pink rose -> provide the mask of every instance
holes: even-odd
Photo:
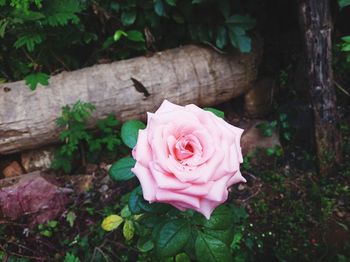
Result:
[[[240,165],[243,161],[240,144],[240,140],[243,130],[229,124],[211,112],[202,109],[194,105],[179,106],[165,100],[160,107],[154,114],[148,112],[148,123],[145,129],[139,131],[137,143],[133,151],[133,156],[137,162],[132,170],[140,181],[144,198],[150,202],[161,202],[170,204],[183,211],[187,209],[193,209],[201,213],[208,219],[215,208],[222,203],[227,200],[228,194],[227,188],[236,183],[245,181],[239,170]]]

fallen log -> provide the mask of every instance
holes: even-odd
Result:
[[[105,64],[98,65],[71,72],[64,72],[51,77],[47,88],[39,86],[34,92],[28,89],[23,81],[0,85],[0,154],[7,154],[58,142],[58,135],[59,131],[54,120],[60,115],[62,107],[68,104],[72,104],[79,100],[92,103],[97,107],[90,123],[92,127],[97,119],[104,117],[111,113],[115,113],[118,119],[123,121],[132,118],[144,118],[146,111],[154,111],[161,103],[165,99],[178,104],[185,104],[194,103],[200,106],[211,106],[228,100],[244,93],[250,89],[252,83],[256,78],[259,57],[257,49],[248,55],[238,53],[230,55],[222,55],[208,48],[191,45],[156,53],[151,57],[141,57]]]

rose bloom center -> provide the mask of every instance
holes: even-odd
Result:
[[[202,154],[202,146],[198,138],[193,135],[185,135],[187,136],[183,136],[179,137],[173,149],[174,155],[177,160],[182,164],[187,165],[191,165],[193,164],[190,158],[195,158],[195,159],[191,159],[193,160],[200,158]]]

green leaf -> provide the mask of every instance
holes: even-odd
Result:
[[[341,38],[344,42],[350,43],[350,35],[346,36],[345,36]],[[350,0],[349,0],[349,1],[350,1]]]
[[[47,225],[48,227],[53,228],[57,227],[58,223],[58,221],[54,220],[52,220],[48,222]]]
[[[132,173],[131,168],[133,168],[135,165],[136,161],[131,157],[125,157],[120,159],[113,164],[109,170],[109,176],[115,181],[125,181],[130,179],[134,177],[135,175]]]
[[[238,232],[234,234],[234,237],[230,245],[231,249],[235,251],[238,251],[240,249],[240,245],[242,238],[243,237],[241,232]]]
[[[155,0],[154,7],[154,9],[157,15],[160,16],[166,16],[166,11],[165,13],[164,5],[162,0]]]
[[[267,148],[266,150],[266,154],[269,156],[271,156],[275,154],[275,149],[273,148]]]
[[[102,49],[106,49],[108,48],[115,42],[113,37],[108,37],[104,42],[102,45]]]
[[[49,25],[53,27],[64,26],[71,22],[74,24],[78,24],[79,22],[79,17],[76,15],[79,13],[83,10],[83,8],[79,1],[73,0],[51,0],[47,12],[46,10],[47,15],[46,20]]]
[[[341,51],[345,52],[349,52],[350,50],[350,43],[345,43],[341,45]]]
[[[224,26],[220,26],[219,28],[218,26],[216,41],[216,46],[221,49],[224,48],[227,43],[227,32],[225,27]]]
[[[64,259],[64,262],[80,262],[80,259],[76,257],[75,256],[75,255],[70,253],[66,253],[66,255]]]
[[[185,253],[181,253],[177,255],[176,254],[175,261],[176,262],[190,262],[190,260],[189,256]]]
[[[131,148],[134,148],[137,142],[138,134],[140,129],[144,129],[146,127],[144,123],[138,120],[131,120],[124,123],[121,129],[121,136],[122,140],[125,144],[126,145]]]
[[[122,30],[117,30],[114,35],[113,38],[113,39],[116,43],[122,36],[127,36],[127,33]]]
[[[143,199],[142,195],[142,192],[140,187],[137,187],[132,191],[130,195],[128,204],[129,208],[130,211],[134,214],[138,214],[142,213],[141,202],[145,200]]]
[[[69,211],[66,217],[66,221],[69,223],[70,227],[73,227],[75,221],[77,216],[76,215],[73,211]]]
[[[238,26],[244,29],[245,30],[249,30],[255,27],[256,22],[255,19],[254,19],[248,15],[234,15],[225,20],[227,24],[232,24],[229,26]]]
[[[137,42],[145,42],[145,40],[142,33],[139,31],[135,30],[131,30],[127,32],[127,38],[132,41]]]
[[[223,261],[228,262],[232,261],[232,257],[229,249],[226,244],[219,240],[213,237],[206,234],[200,233],[197,238],[196,241],[195,246],[195,250],[196,256],[199,262],[221,262]]]
[[[44,37],[42,34],[34,33],[30,33],[22,35],[15,41],[14,46],[17,50],[18,49],[23,46],[25,46],[29,52],[35,51],[34,50],[35,46],[39,44],[43,41]]]
[[[129,209],[132,213],[133,214],[139,214],[145,212],[143,211],[147,212],[164,213],[168,211],[170,207],[169,205],[156,203],[151,204],[144,200],[141,187],[137,186],[131,193],[129,197],[129,201],[128,203]]]
[[[243,53],[249,53],[251,50],[251,38],[245,35],[242,35],[242,32],[240,28],[238,27],[234,28],[230,28],[229,33],[229,37],[232,45],[237,48]]]
[[[229,207],[225,205],[220,205],[222,206],[217,207],[212,214],[210,219],[208,220],[204,219],[204,221],[203,226],[208,228],[213,229],[219,230],[220,229],[224,230],[229,228],[232,224],[233,218],[233,210]]]
[[[41,231],[40,234],[46,237],[51,237],[52,235],[52,231],[46,229],[46,230]]]
[[[126,220],[123,227],[123,234],[126,240],[129,241],[133,238],[135,230],[135,228],[133,223],[134,222],[130,220]]]
[[[204,233],[220,240],[226,244],[229,245],[231,244],[234,234],[233,228],[231,225],[229,228],[218,230],[214,229],[204,228]]]
[[[9,20],[5,18],[5,19],[0,20],[0,38],[3,38],[5,34],[6,28],[9,23],[10,20]]]
[[[169,221],[162,226],[159,231],[155,240],[156,241],[155,245],[157,254],[162,257],[166,257],[173,256],[180,252],[184,247],[189,239],[190,233],[190,226],[186,220],[180,219],[176,219],[178,220],[173,220]]]
[[[341,10],[343,8],[350,5],[350,0],[338,0],[338,3]]]
[[[28,10],[24,12],[21,10],[20,10],[17,9],[12,12],[11,13],[11,17],[16,17],[14,18],[19,19],[26,22],[29,21],[34,21],[42,19],[46,18],[45,17],[45,15],[43,13],[34,11]]]
[[[132,214],[129,209],[128,205],[126,205],[121,211],[121,213],[120,213],[123,218],[127,218],[131,216]]]
[[[121,224],[124,220],[121,216],[117,215],[110,215],[104,219],[101,225],[102,229],[106,231],[111,231],[117,229]]]
[[[154,247],[154,243],[147,237],[143,237],[145,238],[139,238],[138,242],[137,243],[137,248],[142,252],[147,252],[151,251]]]
[[[203,108],[203,110],[211,112],[217,116],[223,119],[224,117],[224,112],[220,110],[213,108],[206,107],[208,108]]]
[[[136,20],[136,16],[137,14],[135,9],[131,9],[133,10],[124,11],[121,16],[121,20],[124,26],[128,26],[134,24],[135,20]]]
[[[166,3],[171,6],[176,6],[176,1],[178,0],[166,0]]]
[[[289,132],[283,132],[283,138],[288,141],[292,140],[291,139],[291,133]]]
[[[48,81],[49,79],[49,75],[44,73],[34,73],[29,75],[28,75],[24,78],[26,85],[28,85],[29,86],[31,90],[35,90],[38,84],[40,84],[44,86],[46,86],[50,83]]]

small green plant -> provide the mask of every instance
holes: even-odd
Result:
[[[274,131],[277,127],[278,122],[276,120],[269,122],[265,121],[256,126],[260,131],[263,136],[270,137],[272,136]]]
[[[347,63],[350,63],[350,36],[345,36],[341,38],[342,41],[340,45],[341,49],[342,52],[346,54],[346,59]]]
[[[291,133],[290,126],[288,122],[288,118],[286,114],[284,113],[280,113],[279,116],[278,120],[274,120],[270,122],[265,121],[256,126],[260,131],[263,136],[270,137],[274,134],[274,130],[278,129],[280,134],[284,140],[289,141],[291,140]]]
[[[119,121],[117,121],[113,115],[109,115],[107,118],[97,121],[98,135],[88,129],[87,123],[96,107],[89,103],[85,103],[78,101],[71,107],[66,105],[62,110],[62,114],[56,121],[58,127],[63,129],[58,136],[63,144],[57,151],[52,166],[55,169],[62,169],[67,173],[71,171],[73,161],[80,158],[83,166],[86,164],[86,157],[95,158],[104,148],[111,152],[115,151],[117,146],[121,145],[121,141],[115,127],[119,125]]]
[[[58,221],[54,220],[51,220],[44,224],[39,224],[38,227],[39,232],[42,236],[47,237],[52,237],[54,233],[58,231],[57,227],[58,225]]]
[[[269,148],[266,149],[266,153],[268,156],[281,157],[283,154],[283,150],[281,146],[277,145],[276,146]]]
[[[80,262],[80,259],[78,258],[74,255],[70,253],[66,253],[66,255],[64,259],[64,262]]]

